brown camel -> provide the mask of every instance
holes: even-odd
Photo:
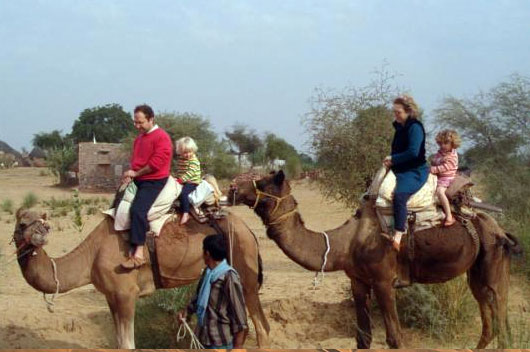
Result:
[[[395,290],[393,286],[398,266],[396,252],[389,241],[381,235],[381,229],[375,213],[373,198],[364,200],[356,215],[337,228],[321,233],[307,229],[297,209],[297,202],[290,193],[291,189],[282,170],[256,181],[249,180],[237,181],[231,186],[230,197],[234,204],[242,203],[252,207],[267,228],[267,234],[289,258],[308,270],[319,271],[323,263],[324,254],[327,249],[325,234],[329,237],[329,252],[324,270],[329,271],[343,270],[351,280],[351,285],[355,302],[358,326],[357,339],[358,348],[369,348],[372,340],[370,313],[370,292],[373,290],[384,318],[387,344],[393,348],[402,348],[403,344],[395,302]],[[504,232],[491,217],[479,212],[473,223],[477,231],[480,243],[474,241],[460,222],[448,228],[435,228],[417,232],[414,248],[416,253],[411,268],[414,281],[420,283],[441,283],[467,272],[470,288],[480,307],[483,329],[477,348],[485,348],[496,335],[502,347],[506,342],[507,297],[508,293],[510,252],[520,249],[514,236],[495,236]],[[407,253],[406,239],[402,243],[400,258]],[[501,241],[502,237],[510,240]]]
[[[134,315],[136,298],[154,293],[155,287],[151,265],[146,265],[137,270],[123,270],[120,265],[129,250],[128,242],[124,238],[124,233],[116,232],[113,228],[113,220],[108,216],[99,223],[78,247],[62,257],[54,259],[50,259],[43,248],[49,229],[45,215],[19,208],[16,215],[17,220],[13,239],[18,249],[20,267],[26,281],[35,289],[44,293],[66,292],[91,283],[105,295],[115,324],[118,348],[135,348],[134,337]],[[157,240],[158,260],[162,273],[162,282],[165,288],[176,287],[188,284],[198,279],[204,265],[202,257],[202,240],[207,235],[216,232],[209,226],[190,221],[185,227],[178,225],[178,220],[169,219],[165,224]],[[258,298],[258,292],[262,276],[257,241],[250,229],[236,216],[230,214],[218,223],[230,241],[230,250],[232,263],[240,275],[244,290],[244,294],[248,310],[255,327],[259,347],[268,347],[269,326]]]

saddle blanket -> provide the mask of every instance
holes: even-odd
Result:
[[[411,196],[407,203],[407,208],[409,212],[414,212],[416,216],[415,230],[418,231],[439,225],[445,217],[443,210],[437,206],[437,199],[436,195],[437,179],[436,175],[430,174],[424,186],[417,192]],[[396,186],[396,177],[392,171],[384,172],[380,171],[374,180],[374,184],[378,184],[378,189],[371,189],[377,196],[375,204],[376,206],[376,212],[382,228],[384,232],[390,232],[393,227],[393,206],[392,202],[393,198],[394,190]]]
[[[158,236],[166,220],[174,214],[169,213],[173,203],[177,199],[183,187],[174,178],[170,176],[166,184],[156,199],[148,213],[147,218],[149,222],[151,231]],[[132,181],[126,188],[123,197],[117,208],[113,208],[102,212],[114,218],[114,230],[119,231],[130,230],[130,208],[137,192],[137,187]],[[189,196],[190,201],[193,206],[198,207],[204,202],[207,201],[214,192],[213,187],[207,182],[203,180]]]

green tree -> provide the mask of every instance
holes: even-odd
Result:
[[[119,143],[125,137],[134,130],[133,122],[130,113],[124,111],[122,107],[118,104],[108,104],[108,105],[85,109],[74,123],[70,136],[76,143],[93,141],[94,136],[97,142]]]
[[[242,155],[247,154],[250,156],[250,161],[254,163],[253,156],[258,150],[263,147],[263,142],[256,132],[245,125],[241,124],[235,124],[230,131],[225,132],[225,135],[228,139],[230,146],[231,151],[232,151],[238,155],[239,166],[241,169],[241,159]]]
[[[486,92],[482,92],[469,99],[446,97],[435,112],[436,121],[442,128],[447,127],[455,129],[460,133],[467,149],[464,153],[464,162],[480,175],[480,181],[488,201],[501,206],[504,210],[504,225],[517,233],[525,245],[527,251],[530,250],[530,91],[530,78],[516,74]],[[526,265],[525,269],[530,276],[530,265]]]
[[[68,142],[66,137],[62,135],[61,131],[57,130],[53,130],[52,132],[42,132],[35,134],[33,138],[32,143],[34,147],[38,147],[44,150],[49,150],[57,148],[61,148]]]
[[[348,87],[339,92],[317,89],[311,100],[312,105],[311,110],[306,116],[305,121],[306,130],[311,137],[311,147],[322,175],[319,179],[323,192],[327,195],[345,203],[351,207],[356,206],[359,197],[366,189],[374,174],[382,165],[382,160],[390,151],[391,140],[393,135],[392,118],[388,105],[397,94],[396,90],[392,87],[393,77],[383,70],[371,84],[362,88]]]
[[[77,160],[77,153],[76,148],[71,145],[72,144],[68,144],[62,147],[54,149],[49,152],[47,160],[47,165],[54,175],[56,175],[59,179],[60,184],[63,185],[67,184],[68,179],[67,176],[70,169],[75,163]]]
[[[264,141],[265,145],[265,155],[268,161],[271,161],[277,159],[283,160],[287,160],[289,157],[298,156],[298,153],[294,147],[282,138],[279,137],[272,133],[268,133],[266,136]]]

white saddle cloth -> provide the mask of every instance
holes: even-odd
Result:
[[[439,225],[445,216],[443,212],[437,205],[436,189],[437,183],[437,177],[430,173],[424,186],[417,192],[411,196],[407,203],[408,211],[416,212],[416,217],[415,230],[417,231],[433,227]],[[378,173],[373,181],[374,188],[371,187],[369,192],[377,196],[376,201],[376,212],[384,232],[390,232],[393,227],[393,206],[392,204],[394,192],[396,185],[396,177],[392,171],[387,171],[383,168]]]
[[[182,187],[171,175],[167,180],[166,184],[156,199],[149,211],[147,216],[150,226],[150,230],[157,236],[158,236],[165,222],[173,214],[168,214],[171,207],[180,194]],[[137,192],[137,187],[132,181],[125,190],[123,198],[117,208],[113,208],[102,212],[114,218],[114,230],[119,231],[130,230],[130,208]],[[189,195],[189,199],[193,206],[198,207],[203,203],[208,201],[213,193],[213,187],[207,182],[203,180],[197,187],[196,190]]]

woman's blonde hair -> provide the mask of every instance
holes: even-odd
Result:
[[[404,109],[407,113],[410,118],[414,118],[414,119],[418,118],[419,114],[419,108],[417,104],[414,100],[412,96],[404,94],[394,99],[393,104],[397,104],[402,105]]]
[[[198,148],[193,138],[189,137],[183,137],[176,141],[176,150],[177,154],[182,154],[186,152],[191,152],[196,153],[198,149]]]
[[[436,135],[435,139],[438,144],[446,143],[450,143],[453,149],[457,149],[461,144],[461,139],[457,132],[453,130],[446,129],[441,131]]]

